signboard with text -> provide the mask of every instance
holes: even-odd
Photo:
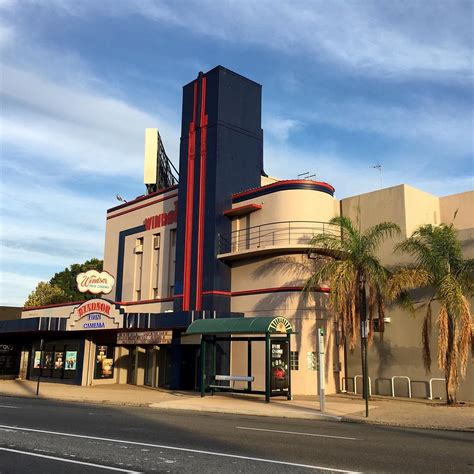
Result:
[[[115,283],[115,279],[112,275],[105,271],[99,272],[95,270],[90,270],[83,273],[78,274],[76,278],[77,287],[80,292],[84,293],[88,292],[94,294],[107,294],[111,292]]]
[[[112,329],[119,329],[123,327],[123,315],[116,305],[104,299],[93,299],[87,301],[76,307],[67,320],[66,330],[89,330]]]
[[[172,338],[172,331],[142,331],[140,332],[121,332],[117,333],[117,344],[122,345],[148,345],[171,344]]]

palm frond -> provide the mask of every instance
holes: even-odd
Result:
[[[389,238],[400,235],[401,231],[400,227],[396,224],[391,222],[384,222],[373,226],[366,230],[362,236],[362,244],[366,251],[370,253],[375,252],[383,241]]]
[[[387,284],[387,297],[392,301],[404,294],[406,294],[408,290],[430,286],[432,282],[432,278],[429,272],[422,268],[416,267],[403,267],[396,270],[390,277]]]

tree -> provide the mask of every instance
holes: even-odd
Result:
[[[436,301],[439,305],[437,322],[438,332],[438,367],[445,372],[447,405],[456,404],[456,394],[459,383],[459,367],[462,377],[465,376],[472,337],[472,319],[468,298],[474,294],[474,282],[473,278],[474,260],[463,259],[462,249],[453,224],[443,224],[436,226],[430,224],[421,226],[413,232],[412,236],[397,245],[396,251],[408,254],[414,258],[414,265],[400,268],[392,277],[388,294],[394,299],[398,297],[403,305],[415,312],[414,307],[408,291],[417,288],[423,288],[428,292],[428,296],[422,331],[423,361],[428,373],[431,368],[430,337],[432,326],[432,304]]]
[[[97,297],[97,295],[79,292],[77,288],[76,276],[80,273],[92,270],[102,271],[104,261],[94,258],[81,264],[73,264],[61,271],[56,273],[48,282],[40,282],[35,289],[29,296],[24,306],[27,307],[72,302],[81,301]]]
[[[28,297],[24,305],[25,307],[42,306],[61,303],[67,301],[67,296],[65,292],[59,287],[48,282],[42,282],[39,282],[35,289]]]
[[[328,284],[330,288],[328,307],[339,317],[343,341],[348,340],[350,351],[356,346],[358,328],[362,329],[368,319],[371,327],[373,323],[373,314],[377,308],[379,316],[379,321],[383,326],[384,312],[384,302],[388,273],[381,263],[376,253],[380,245],[385,239],[401,233],[396,223],[384,222],[371,227],[363,232],[347,217],[341,216],[330,219],[329,224],[340,227],[341,233],[326,233],[315,235],[310,242],[313,252],[319,254],[318,265],[315,271],[305,284],[304,291],[310,291],[322,284]],[[364,388],[364,396],[368,400],[367,385],[367,375],[364,370],[367,353],[367,338],[364,336],[364,344],[361,344],[362,372],[365,381]],[[369,312],[369,318],[367,318],[367,308]],[[373,331],[369,331],[370,338]]]
[[[50,279],[50,283],[59,287],[66,293],[68,299],[65,301],[80,301],[97,297],[98,296],[87,293],[81,293],[77,288],[76,276],[81,273],[91,270],[96,270],[100,272],[103,270],[103,261],[97,258],[93,258],[81,264],[73,264],[66,268],[62,271],[57,273]]]

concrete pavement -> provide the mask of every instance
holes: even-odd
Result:
[[[293,419],[277,417],[261,417],[177,410],[162,410],[146,407],[88,404],[25,398],[4,397],[0,402],[0,471],[4,474],[42,474],[46,472],[97,472],[98,464],[102,471],[137,472],[275,473],[304,472],[424,473],[473,472],[474,462],[474,433],[424,430],[355,423],[341,423],[330,420]]]
[[[198,393],[151,389],[129,385],[102,385],[87,387],[46,382],[41,382],[39,398],[99,404],[138,406],[145,406],[162,410],[178,410],[289,418],[304,419],[325,419],[384,424],[398,426],[468,431],[474,431],[474,406],[447,407],[438,401],[377,398],[371,400],[369,418],[365,418],[365,402],[358,397],[346,395],[331,395],[326,397],[326,409],[324,413],[319,412],[319,402],[317,397],[297,397],[289,402],[283,398],[273,398],[270,404],[265,403],[262,396],[231,394],[222,394],[201,398]],[[27,397],[36,398],[36,381],[5,380],[0,382],[0,396]]]

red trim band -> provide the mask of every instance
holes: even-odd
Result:
[[[61,303],[48,305],[40,306],[24,307],[23,306],[22,311],[26,311],[51,308],[57,307],[70,306],[75,305],[79,305],[87,301],[88,300],[81,300],[83,301],[69,302]]]
[[[218,295],[227,296],[231,296],[231,292],[222,291],[218,290],[211,290],[207,291],[203,291],[202,294],[205,295]]]
[[[155,204],[174,198],[178,196],[178,192],[174,194],[170,195],[152,202],[147,203],[133,208],[133,209],[126,210],[116,214],[107,217],[107,221],[114,218],[134,211]]]
[[[285,287],[267,288],[251,290],[244,290],[240,291],[232,292],[231,296],[243,296],[250,295],[267,293],[290,292],[302,292],[304,287],[300,286],[295,286],[293,287]],[[318,287],[311,291],[316,292],[329,293],[331,289],[324,287]]]
[[[188,143],[188,157],[187,178],[186,201],[185,237],[184,242],[184,261],[183,296],[183,310],[189,310],[190,302],[190,282],[191,276],[192,242],[193,213],[194,195],[194,176],[195,154],[195,129],[196,117],[197,95],[197,81],[194,81],[194,88],[193,111],[193,119],[189,126]]]
[[[202,310],[203,258],[204,236],[205,195],[206,185],[207,131],[208,117],[205,110],[206,100],[206,94],[207,78],[202,76],[201,83],[201,98],[200,121],[201,132],[200,145],[200,175],[199,194],[198,217],[198,231],[197,254],[197,267],[196,290],[196,299],[195,310]]]
[[[178,188],[178,184],[173,186],[169,187],[155,192],[148,195],[141,196],[136,198],[137,199],[132,200],[120,205],[111,208],[107,210],[107,213],[113,212],[120,209],[134,204],[143,200],[149,199],[156,196],[173,190]]]
[[[256,197],[261,194],[265,194],[270,192],[277,191],[279,187],[283,188],[296,186],[297,187],[301,186],[301,189],[306,189],[314,187],[316,191],[319,186],[319,191],[323,190],[333,195],[335,191],[335,188],[326,182],[320,182],[309,180],[282,180],[267,185],[243,191],[232,195],[232,201],[242,201],[247,196],[251,196],[247,198]]]
[[[231,292],[216,290],[203,291],[202,295],[213,295],[230,296],[234,297],[250,295],[259,294],[271,293],[286,292],[299,292],[303,291],[303,286],[293,286],[291,287],[284,287],[266,288],[250,290],[243,290],[239,291]],[[329,293],[330,289],[326,287],[319,287],[312,290],[314,292]]]

